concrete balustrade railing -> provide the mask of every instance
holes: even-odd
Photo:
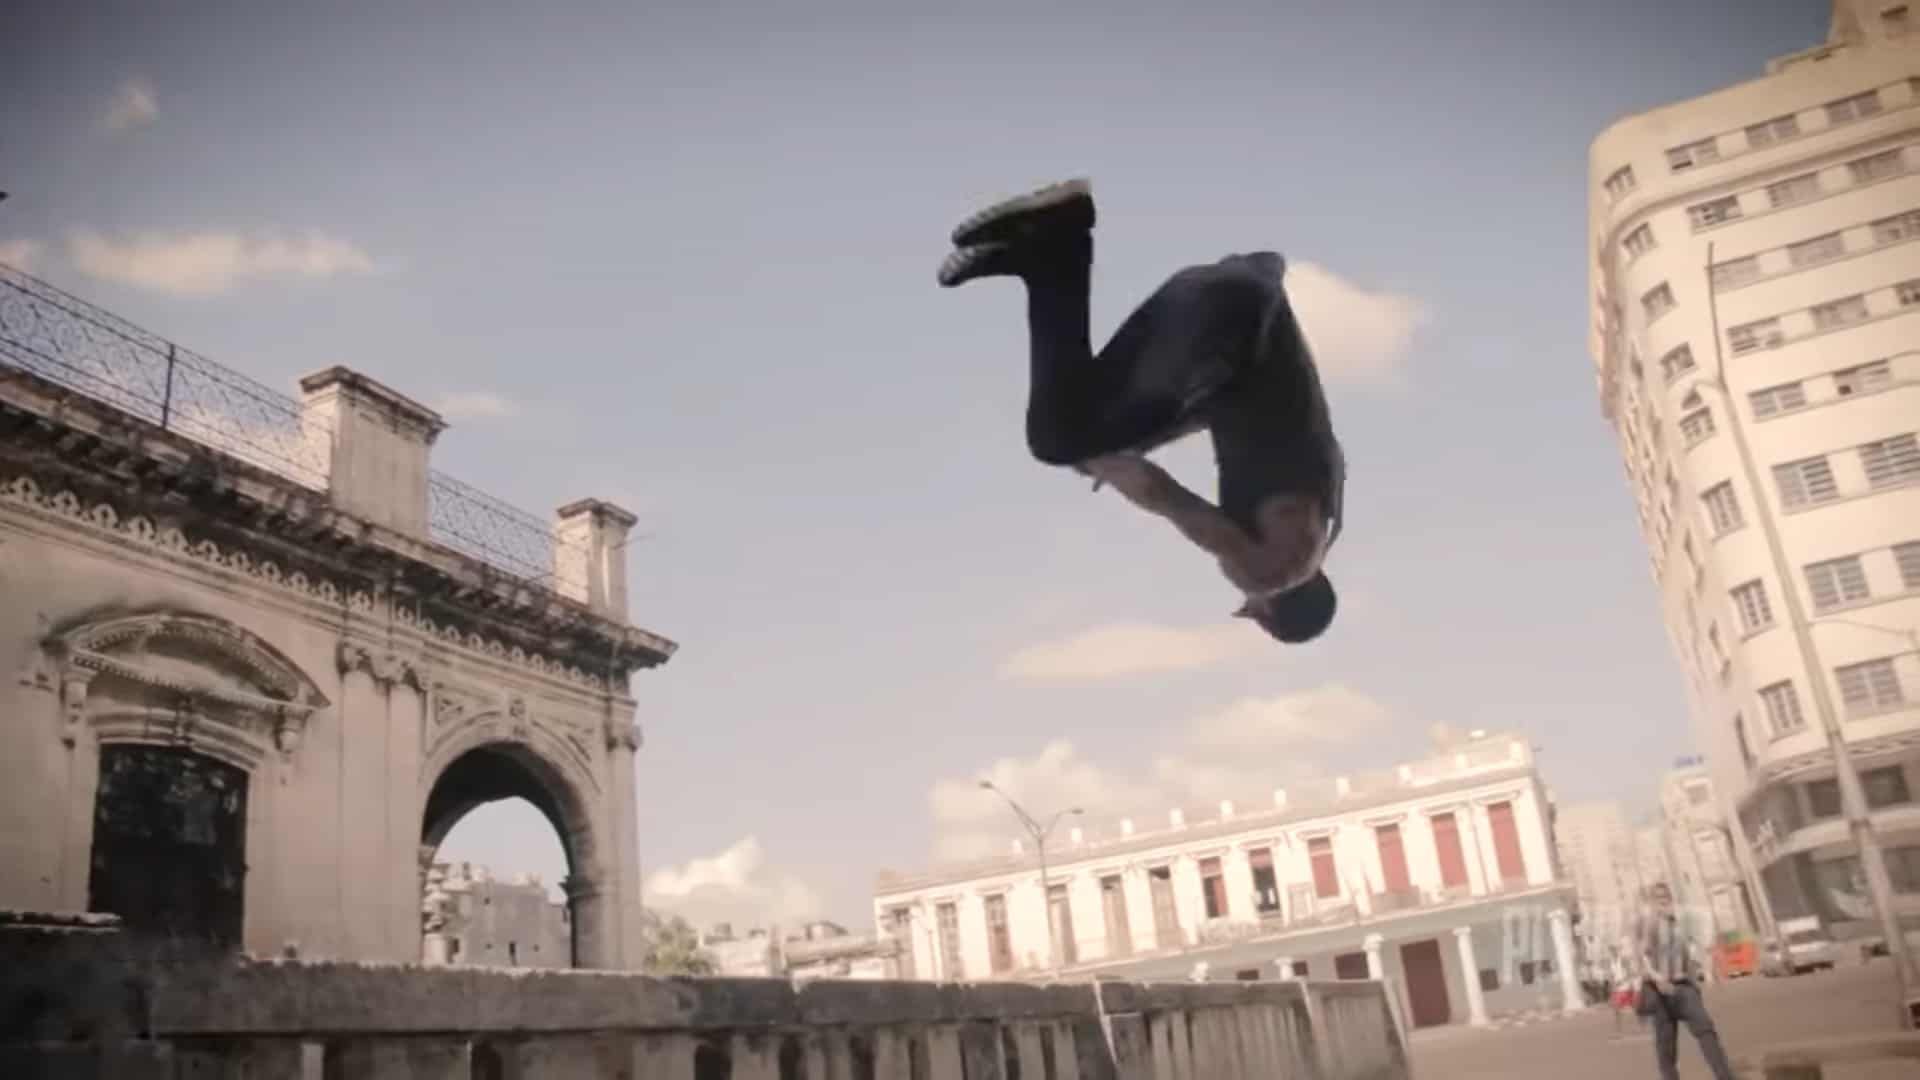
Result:
[[[450,1080],[542,1077],[779,1080],[1226,1080],[1278,1078],[1396,1080],[1409,1076],[1406,1048],[1386,994],[1378,983],[1020,984],[652,978],[633,974],[245,961],[136,946],[117,937],[0,933],[0,1076],[207,1077]]]

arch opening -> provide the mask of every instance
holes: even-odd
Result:
[[[589,950],[580,933],[582,918],[597,918],[595,891],[579,887],[595,865],[590,819],[583,801],[558,769],[524,744],[495,741],[466,750],[444,768],[428,793],[422,819],[422,958],[423,963],[510,967],[590,967]],[[482,825],[509,825],[495,836],[456,838],[455,850],[470,857],[459,861],[440,857],[456,827],[470,820]],[[562,879],[549,881],[523,873],[532,866],[555,861],[539,859],[546,830],[557,843]],[[471,859],[476,848],[486,858]]]

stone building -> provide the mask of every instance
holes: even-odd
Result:
[[[464,863],[435,863],[428,871],[426,904],[428,920],[423,960],[430,964],[550,968],[570,966],[571,935],[567,905],[555,901],[538,875],[524,873],[509,880],[498,879],[485,867]]]
[[[1571,928],[1574,887],[1559,874],[1553,847],[1550,800],[1524,738],[1476,733],[1462,744],[1375,776],[1340,777],[1329,790],[1298,799],[1276,790],[1270,808],[1221,803],[1212,821],[1173,809],[1164,828],[1141,829],[1124,819],[1114,835],[1094,839],[1078,828],[1048,849],[1044,886],[1036,854],[1020,847],[1007,856],[906,874],[881,874],[873,900],[877,926],[900,944],[900,977],[945,980],[1112,976],[1129,979],[1389,979],[1414,1026],[1486,1022],[1498,1012],[1582,1007]]]
[[[788,931],[780,927],[755,927],[736,937],[730,925],[720,924],[702,936],[702,946],[715,959],[719,974],[729,976],[768,976],[798,979],[827,978],[884,979],[901,977],[899,964],[900,946],[892,938],[869,934],[857,936],[831,921],[819,920]]]
[[[17,271],[0,266],[0,691],[0,909],[117,912],[134,932],[186,936],[256,953],[415,963],[422,953],[422,880],[436,845],[464,813],[490,800],[522,796],[552,821],[566,854],[573,959],[581,966],[620,968],[637,962],[640,888],[632,765],[640,739],[628,675],[667,661],[674,643],[628,624],[623,545],[632,515],[591,498],[562,507],[549,523],[524,515],[428,467],[443,418],[361,373],[337,367],[303,378],[296,402]]]

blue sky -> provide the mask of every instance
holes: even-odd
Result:
[[[1241,798],[1419,754],[1432,724],[1527,730],[1559,798],[1648,800],[1656,772],[1691,746],[1681,688],[1586,352],[1585,148],[1613,118],[1758,75],[1765,60],[1821,41],[1828,7],[1810,2],[1367,4],[712,3],[692,5],[487,5],[9,4],[1,14],[0,252],[39,275],[277,387],[330,363],[359,368],[450,414],[435,464],[539,514],[586,494],[627,504],[652,536],[631,548],[634,621],[684,643],[672,664],[634,680],[646,740],[638,769],[642,857],[657,897],[706,919],[825,914],[858,924],[874,870],[1005,845],[1009,818],[971,779],[991,774],[1040,809],[1079,800],[1098,831],[1124,811]],[[983,201],[1070,175],[1092,175],[1103,208],[1094,315],[1098,335],[1179,265],[1267,247],[1288,255],[1351,464],[1348,528],[1330,562],[1344,611],[1322,641],[1289,651],[1246,637],[1218,572],[1166,527],[1024,454],[1024,307],[1006,281],[945,293],[932,283],[951,225]],[[448,847],[511,869],[557,870],[553,838],[512,808],[469,818]],[[1175,448],[1173,468],[1210,492],[1204,445]]]

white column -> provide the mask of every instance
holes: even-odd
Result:
[[[1380,980],[1383,976],[1383,969],[1381,953],[1383,942],[1383,935],[1376,933],[1370,933],[1363,938],[1363,946],[1367,965],[1368,977],[1373,980]]]
[[[1279,970],[1281,981],[1292,981],[1296,979],[1293,969],[1293,957],[1284,955],[1273,961]]]
[[[1467,994],[1470,1023],[1474,1026],[1487,1026],[1488,1020],[1484,999],[1478,976],[1478,965],[1474,950],[1472,938],[1473,929],[1470,925],[1457,927],[1453,929],[1463,981]]]
[[[1563,993],[1563,1012],[1580,1012],[1584,1004],[1574,966],[1574,952],[1570,924],[1570,913],[1564,908],[1555,908],[1549,912],[1550,929],[1553,941],[1556,968],[1559,976]]]

